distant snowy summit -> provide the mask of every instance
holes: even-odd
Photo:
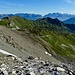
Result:
[[[65,14],[59,13],[50,13],[43,16],[39,14],[35,14],[23,13],[18,13],[16,14],[0,14],[0,18],[12,16],[20,16],[27,19],[31,20],[35,20],[41,18],[49,17],[52,18],[56,18],[62,21],[69,19],[73,17],[75,17],[75,15],[69,14],[67,14],[63,13]]]

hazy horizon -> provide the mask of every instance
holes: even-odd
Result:
[[[50,13],[52,12],[50,12],[43,15],[39,13],[35,13],[23,12],[24,13],[20,12],[15,12],[17,13],[0,13],[1,15],[4,14],[2,15],[7,14],[14,14],[12,15],[17,14],[31,14],[40,15],[44,16],[44,15],[56,13],[63,14],[75,15],[75,14],[67,13],[55,12]]]
[[[36,0],[38,1],[34,0],[0,0],[0,14],[10,14],[23,13],[38,14],[44,15],[50,13],[64,13],[71,14],[75,14],[75,7],[74,9],[75,5],[75,1],[73,0]]]

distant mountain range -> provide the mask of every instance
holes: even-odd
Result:
[[[73,24],[75,24],[75,17],[68,19],[64,21],[64,23]]]
[[[47,17],[56,18],[62,21],[66,20],[70,18],[75,17],[75,15],[69,14],[67,14],[63,13],[65,14],[57,13],[50,13],[48,14],[47,14],[43,17]]]
[[[15,14],[0,14],[0,18],[7,17],[15,16],[19,16],[30,20],[35,20],[39,18],[42,18],[42,15],[37,14],[33,14],[23,13],[19,13]]]
[[[22,13],[19,13],[15,14],[0,14],[0,18],[11,16],[18,16],[31,20],[36,20],[36,19],[49,17],[55,19],[56,18],[62,21],[75,17],[75,15],[70,14],[66,14],[56,13],[50,13],[43,16],[39,14],[34,14]]]

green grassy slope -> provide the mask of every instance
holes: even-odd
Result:
[[[7,20],[1,20],[0,23],[0,25],[6,25],[10,22]]]
[[[41,38],[44,39],[48,44],[49,42],[49,44],[53,51],[55,51],[56,54],[61,56],[66,57],[70,59],[75,60],[75,34],[62,34],[60,35],[56,33],[51,32],[47,31],[49,32],[45,31],[43,32],[41,32]]]
[[[75,33],[72,32],[74,31],[75,31],[74,27],[73,27],[72,26],[68,24],[68,26],[71,26],[72,28],[69,29],[64,23],[56,19],[46,18],[42,18],[44,19],[39,19],[35,21],[35,29],[33,33],[37,34],[36,33],[38,34],[36,35],[38,35],[49,44],[51,48],[57,55],[58,56],[62,56],[68,58],[72,60],[75,60]],[[48,50],[49,53],[51,50]],[[71,30],[73,29],[73,31]]]
[[[10,17],[10,21],[14,22],[14,27],[17,26],[22,29],[26,29],[33,28],[33,22],[29,20],[25,19],[21,17],[17,17],[19,16],[15,17]]]
[[[36,37],[38,35],[39,36],[45,41],[48,43],[51,49],[46,50],[49,52],[52,50],[58,55],[61,56],[66,57],[70,59],[75,60],[75,33],[70,32],[73,30],[71,29],[70,29],[67,27],[66,26],[64,23],[56,19],[47,18],[39,19],[35,21],[28,20],[20,17],[17,17],[13,16],[15,17],[10,17],[8,22],[12,23],[13,21],[14,25],[13,27],[19,26],[18,27],[22,29],[20,30],[25,30],[26,29],[31,31],[29,32],[36,34]]]

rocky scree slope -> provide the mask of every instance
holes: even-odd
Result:
[[[30,34],[30,33],[26,31],[27,32],[23,31],[19,31],[15,30],[15,31],[9,28],[2,26],[0,26],[0,49],[4,50],[17,56],[18,57],[23,59],[24,60],[29,56],[39,57],[40,59],[40,57],[44,60],[51,60],[55,62],[58,62],[58,60],[56,60],[52,55],[51,57],[45,53],[47,51],[44,47],[48,48],[49,50],[50,48],[44,41],[43,42],[39,36],[34,36],[36,35]]]

